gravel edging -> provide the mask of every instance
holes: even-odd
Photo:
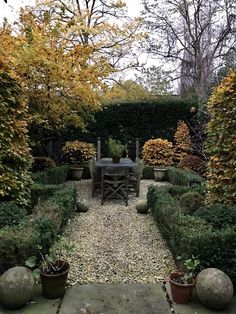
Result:
[[[120,200],[111,200],[107,201],[101,206],[99,197],[91,198],[91,180],[84,180],[76,182],[79,199],[85,201],[89,207],[89,211],[84,213],[77,213],[72,220],[69,221],[64,234],[67,239],[75,245],[76,253],[68,258],[71,266],[68,279],[69,285],[95,283],[152,283],[163,281],[170,271],[174,269],[175,265],[171,254],[150,214],[146,215],[137,214],[135,205],[140,198],[145,198],[149,184],[162,185],[166,183],[158,183],[151,180],[141,180],[141,191],[139,199],[131,195],[129,196],[129,205],[127,206]]]

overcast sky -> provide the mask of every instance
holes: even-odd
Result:
[[[14,21],[14,20],[17,16],[17,12],[21,6],[23,6],[31,4],[35,1],[31,0],[8,0],[8,1],[7,5],[3,0],[0,0],[0,23],[3,19],[3,17],[7,17],[10,21]],[[139,13],[142,7],[141,4],[141,0],[126,0],[126,2],[128,6],[129,13],[131,16],[135,16],[139,15]]]

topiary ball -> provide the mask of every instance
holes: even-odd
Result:
[[[146,200],[144,199],[142,199],[138,201],[136,205],[136,209],[138,213],[143,214],[147,214],[149,208]]]
[[[0,303],[5,307],[9,309],[16,309],[26,304],[30,300],[32,296],[35,283],[32,273],[28,268],[20,266],[15,267],[11,268],[4,273],[0,278]]]
[[[204,305],[212,309],[219,310],[223,309],[229,305],[233,296],[233,285],[229,277],[222,271],[218,269],[214,268],[208,268],[201,271],[198,275],[196,279],[196,292],[199,299]]]
[[[192,191],[185,193],[181,196],[180,201],[180,206],[183,212],[184,212],[188,214],[193,214],[196,210],[202,206],[204,201],[204,197],[203,196],[196,192],[190,192]]]

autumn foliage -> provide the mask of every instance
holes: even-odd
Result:
[[[187,125],[184,121],[179,121],[178,124],[177,130],[176,130],[174,138],[175,139],[174,156],[174,161],[178,163],[179,162],[189,153],[190,153],[192,145],[190,136],[189,129]]]
[[[208,136],[206,146],[206,151],[209,157],[207,178],[208,180],[208,198],[209,202],[216,202],[232,204],[236,203],[236,177],[235,173],[236,165],[236,106],[235,102],[236,96],[236,72],[232,72],[228,77],[224,78],[220,85],[215,89],[208,103],[208,109],[211,116],[211,120],[208,124],[207,131]]]
[[[62,150],[62,156],[63,160],[66,164],[73,165],[77,164],[78,165],[87,165],[89,160],[96,155],[96,151],[94,145],[92,144],[76,140],[74,141],[70,141],[66,142]]]
[[[29,171],[29,168],[31,164],[31,158],[28,144],[27,127],[27,112],[28,108],[26,104],[22,99],[21,88],[17,82],[5,72],[0,72],[0,151],[0,200],[13,200],[20,204],[26,204],[29,200],[30,193],[29,192],[29,186],[31,182]]]
[[[152,166],[169,166],[173,164],[173,153],[174,155],[173,147],[172,143],[167,140],[166,140],[160,138],[156,139],[153,139],[149,140],[144,144],[142,152],[144,162],[149,165]]]

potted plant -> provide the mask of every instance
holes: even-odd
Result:
[[[108,153],[110,156],[111,158],[112,156],[113,163],[119,163],[120,159],[125,151],[126,150],[126,146],[122,144],[121,143],[120,141],[110,138],[109,138],[107,143]]]
[[[71,179],[76,180],[81,180],[82,175],[84,167],[89,165],[88,164],[89,160],[96,155],[96,151],[94,145],[90,143],[83,142],[76,140],[74,141],[70,141],[66,142],[62,150],[62,158],[64,163],[70,165],[70,175]]]
[[[50,249],[49,254],[43,255],[40,250],[41,249],[39,246],[39,252],[41,259],[39,269],[34,269],[36,265],[37,257],[33,256],[28,259],[25,264],[32,269],[35,275],[36,279],[40,277],[42,285],[43,294],[46,298],[50,299],[54,299],[59,298],[63,296],[65,292],[67,278],[70,267],[68,261],[65,260],[65,256],[72,253],[74,249],[73,245],[69,244],[63,237],[59,237],[58,240],[52,248]]]
[[[180,271],[174,272],[172,272],[169,276],[168,280],[170,284],[171,293],[173,298],[174,302],[181,304],[187,303],[192,294],[192,291],[195,284],[196,270],[200,263],[201,262],[197,259],[192,258],[187,260],[183,263],[183,266]]]

